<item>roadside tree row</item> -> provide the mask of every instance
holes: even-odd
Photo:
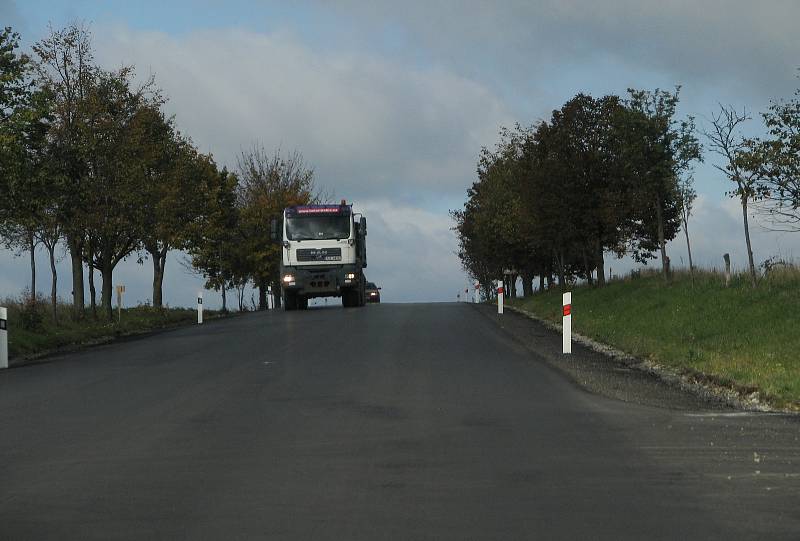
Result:
[[[664,279],[669,280],[671,269],[666,247],[683,229],[692,268],[689,223],[696,194],[693,185],[694,165],[703,159],[701,141],[692,117],[679,118],[677,114],[680,87],[673,91],[629,89],[627,97],[607,96],[596,98],[580,93],[553,112],[549,119],[530,126],[502,130],[496,147],[482,150],[477,167],[477,180],[468,191],[465,207],[452,212],[459,241],[459,256],[466,271],[486,286],[508,270],[521,277],[525,296],[533,292],[533,280],[538,278],[540,289],[580,279],[602,286],[605,282],[605,258],[628,255],[640,263],[659,258]],[[797,230],[800,224],[800,93],[789,101],[777,102],[763,115],[769,136],[761,139],[748,138],[741,134],[741,124],[750,117],[730,106],[721,106],[702,133],[710,149],[723,157],[716,167],[732,182],[729,196],[740,199],[743,209],[743,224],[753,285],[756,279],[748,228],[748,204],[762,212],[773,226]]]
[[[270,163],[263,148],[244,153],[235,173],[219,167],[211,155],[202,153],[163,110],[166,100],[152,77],[141,80],[132,65],[109,71],[95,64],[89,29],[76,24],[53,30],[33,46],[31,55],[20,52],[20,36],[9,27],[0,32],[0,239],[5,246],[30,256],[32,299],[36,293],[35,250],[44,245],[50,257],[53,319],[58,299],[56,263],[61,247],[65,247],[71,263],[73,316],[81,320],[86,314],[84,283],[88,282],[89,315],[112,318],[113,270],[126,258],[149,259],[153,267],[152,304],[161,308],[167,255],[174,250],[188,251],[197,271],[205,275],[209,286],[222,291],[252,283],[264,293],[278,273],[270,259],[276,248],[270,245],[265,225],[285,201],[307,201],[313,192],[313,172],[305,166],[299,153],[284,160],[277,152]]]

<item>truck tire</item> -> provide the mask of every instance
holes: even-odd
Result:
[[[292,311],[298,309],[298,294],[290,292],[285,292],[283,298],[284,305],[285,311]]]
[[[358,306],[363,308],[366,304],[366,284],[362,277],[358,290],[358,300],[359,298]]]
[[[358,306],[358,290],[348,289],[342,292],[342,303],[343,307],[348,308],[354,307]]]

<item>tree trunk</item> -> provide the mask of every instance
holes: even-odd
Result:
[[[259,293],[258,310],[261,311],[267,310],[268,306],[267,305],[267,284],[265,280],[260,280],[258,285]]]
[[[112,296],[113,290],[113,269],[110,263],[104,261],[101,269],[102,281],[102,288],[101,303],[103,312],[109,321],[113,320]]]
[[[35,253],[35,244],[34,235],[30,231],[28,240],[29,244],[30,257],[31,273],[31,281],[30,302],[35,305],[36,299],[36,276]]]
[[[606,283],[605,271],[604,266],[604,251],[601,243],[599,237],[595,241],[595,253],[597,273],[597,281],[598,287],[603,287]]]
[[[658,241],[661,254],[662,272],[665,280],[669,281],[670,273],[670,266],[669,259],[666,253],[666,246],[662,207],[660,199],[656,196],[656,214],[658,229]]]
[[[163,308],[163,283],[167,253],[169,248],[165,247],[160,250],[157,249],[148,251],[152,259],[154,271],[153,276],[153,287],[152,302],[154,307],[159,308]]]
[[[56,244],[46,246],[48,250],[52,278],[51,287],[51,295],[52,315],[54,324],[58,326],[57,305],[57,271],[55,261],[55,252]]]
[[[539,275],[539,292],[541,293],[545,291],[545,276],[543,273]]]
[[[222,302],[222,311],[223,313],[227,313],[226,289],[224,281],[223,282],[221,286]]]
[[[589,262],[589,258],[585,249],[582,249],[582,256],[584,267],[584,271],[586,275],[589,287],[594,285],[593,275],[592,277],[593,266]]]
[[[152,288],[152,301],[153,307],[160,308],[163,306],[162,284],[163,278],[163,270],[160,259],[157,254],[151,254],[154,270]]]
[[[558,271],[559,285],[562,291],[566,290],[565,277],[565,270],[564,266],[565,258],[563,252],[560,252],[557,257]]]
[[[723,257],[725,265],[725,286],[729,288],[731,276],[731,272],[730,257],[728,253],[724,253]]]
[[[67,243],[70,254],[72,270],[72,286],[73,308],[73,317],[77,320],[81,320],[85,317],[83,263],[82,257],[83,241],[71,235],[67,237]]]
[[[96,287],[95,288],[94,273],[95,267],[90,261],[88,271],[90,295],[90,305],[93,319],[97,319]],[[93,255],[90,255],[90,260],[92,262]]]
[[[523,296],[527,298],[528,297],[532,296],[533,292],[532,275],[529,273],[523,273],[522,278]]]
[[[685,218],[683,221],[683,227],[686,239],[688,256],[690,269],[690,277],[693,286],[694,284],[694,271],[692,255],[691,251],[690,240],[688,230],[688,222]]]
[[[757,280],[756,273],[749,232],[749,225],[747,212],[748,202],[746,196],[741,198],[743,213],[743,219],[747,250],[750,275],[751,277],[751,283],[752,287],[756,287]]]

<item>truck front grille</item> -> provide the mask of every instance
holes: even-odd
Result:
[[[341,253],[341,248],[321,248],[317,249],[297,249],[296,252],[297,262],[303,262],[330,261],[341,261],[342,258]]]

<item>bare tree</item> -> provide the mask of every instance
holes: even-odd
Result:
[[[749,268],[752,286],[756,287],[756,273],[749,230],[748,207],[749,203],[759,197],[759,175],[757,171],[749,170],[743,166],[748,160],[750,146],[740,131],[742,124],[751,118],[744,108],[740,113],[733,106],[719,104],[719,111],[711,116],[711,129],[705,131],[705,135],[708,139],[711,150],[722,157],[724,161],[722,165],[714,164],[715,168],[722,172],[729,180],[735,184],[735,188],[727,193],[732,197],[738,197],[742,207],[743,221]]]
[[[251,149],[242,151],[237,161],[237,171],[239,182],[237,189],[237,206],[239,210],[242,245],[250,255],[248,265],[250,278],[259,290],[258,310],[267,310],[267,291],[271,284],[273,291],[280,291],[279,268],[282,247],[264,234],[264,227],[274,218],[280,218],[283,209],[290,206],[308,204],[320,200],[315,185],[313,168],[306,164],[301,153],[296,151],[285,156],[278,150],[270,154],[261,146],[253,145]]]
[[[678,182],[678,191],[680,199],[681,213],[681,220],[686,240],[690,271],[690,276],[694,284],[694,269],[688,227],[688,221],[691,216],[693,208],[693,204],[697,196],[696,192],[693,186],[693,179],[692,175],[687,175]]]

